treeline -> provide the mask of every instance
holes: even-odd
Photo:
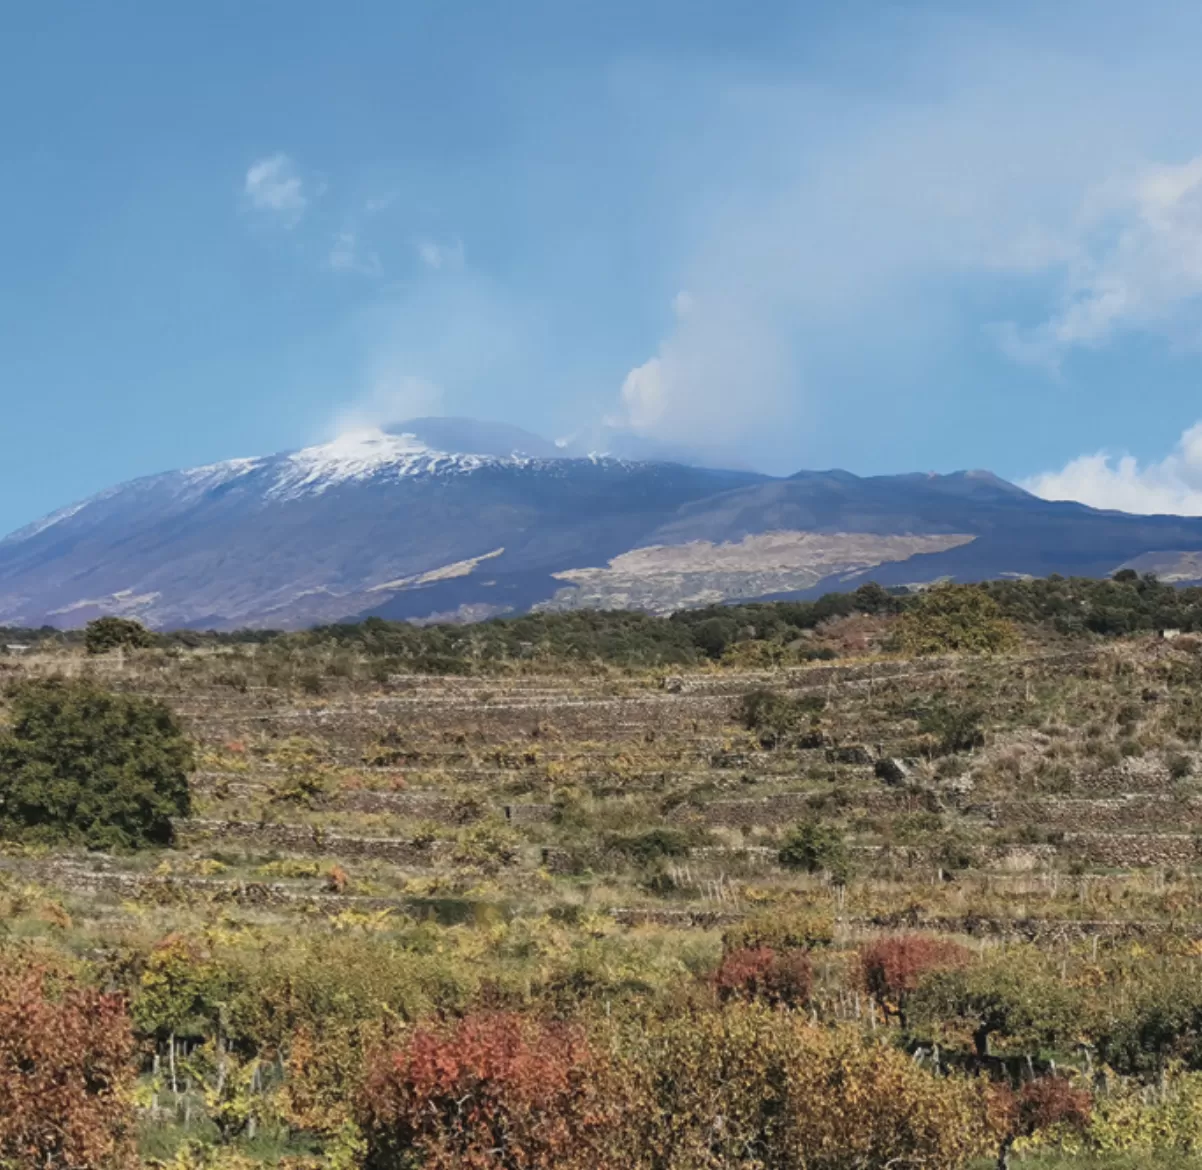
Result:
[[[889,590],[870,582],[851,592],[827,594],[815,600],[721,605],[681,611],[665,618],[631,611],[581,611],[531,614],[473,624],[421,626],[375,618],[253,639],[281,649],[348,648],[373,658],[398,660],[414,670],[452,673],[527,659],[604,664],[630,668],[681,667],[732,659],[745,662],[803,661],[835,657],[836,651],[818,636],[830,621],[858,614],[903,620],[898,650],[915,653],[1006,649],[1015,641],[998,623],[1063,637],[1113,637],[1169,628],[1202,632],[1202,587],[1179,588],[1128,571],[1108,580],[1057,577],[938,587],[913,593]]]
[[[895,647],[911,653],[1005,648],[1014,639],[998,635],[997,627],[980,639],[969,627],[998,621],[1066,637],[1112,637],[1169,628],[1190,632],[1202,631],[1202,587],[1180,588],[1126,569],[1107,580],[1053,576],[1045,579],[997,581],[905,592],[868,583],[851,592],[827,594],[816,600],[717,605],[659,617],[632,611],[580,611],[531,614],[470,624],[417,625],[374,618],[292,632],[249,630],[222,632],[178,631],[148,636],[127,619],[103,618],[81,631],[0,629],[0,643],[84,645],[94,654],[120,646],[171,649],[256,645],[285,652],[317,648],[346,649],[414,671],[455,673],[532,659],[569,663],[598,663],[628,668],[681,667],[734,658],[744,662],[801,661],[834,657],[837,651],[813,636],[832,620],[853,615],[911,618],[910,636]],[[949,641],[946,612],[928,637],[914,624],[954,600],[956,634]]]

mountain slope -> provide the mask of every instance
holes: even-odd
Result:
[[[423,443],[410,431],[394,434],[375,432],[286,455],[244,460],[135,480],[15,533],[0,544],[0,624],[76,624],[104,612],[130,613],[156,625],[296,624],[342,618],[379,607],[400,592],[433,585],[439,578],[411,581],[495,552],[487,567],[505,583],[483,603],[491,608],[525,607],[554,590],[549,573],[583,559],[617,556],[672,516],[680,504],[759,479],[751,474],[713,472],[666,464],[635,464],[600,458],[571,460],[441,451]]]
[[[233,461],[134,480],[44,518],[0,542],[0,625],[79,624],[103,613],[123,613],[159,626],[294,626],[370,615],[417,619],[475,617],[540,607],[633,606],[664,612],[678,606],[760,596],[800,596],[875,579],[888,583],[1056,572],[1101,575],[1140,557],[1168,563],[1202,552],[1202,521],[1172,517],[1136,517],[1041,500],[984,472],[861,478],[842,471],[802,472],[789,478],[605,457],[563,458],[553,444],[518,429],[458,419],[423,419],[296,452]]]

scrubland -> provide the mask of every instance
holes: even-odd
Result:
[[[1202,1147],[1202,642],[1159,584],[1136,579],[1099,587],[1084,611],[1068,586],[937,590],[919,603],[865,591],[806,615],[767,605],[666,620],[565,616],[564,625],[427,632],[377,625],[278,637],[149,639],[94,646],[47,636],[20,658],[0,659],[9,728],[0,756],[14,776],[0,805],[0,1164],[96,1167],[150,1161],[178,1167],[645,1167],[949,1167],[1008,1158],[1047,1167],[1190,1165]],[[165,715],[189,755],[156,754],[154,766],[188,773],[163,843],[128,831],[131,804],[93,814],[121,820],[124,835],[61,827],[69,801],[51,764],[20,755],[22,697],[48,678],[65,692],[126,697]],[[154,769],[119,759],[129,784],[148,784]],[[1157,633],[1171,604],[1176,638]],[[576,631],[548,649],[546,629]]]

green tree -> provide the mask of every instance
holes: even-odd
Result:
[[[978,1057],[991,1055],[991,1042],[995,1036],[1008,1050],[1031,1054],[1064,1046],[1076,1036],[1082,1024],[1082,1005],[1078,997],[1047,964],[1044,956],[1015,948],[986,962],[967,967],[940,969],[921,981],[909,1002],[909,1020],[933,1030],[968,1028]]]
[[[982,728],[985,712],[980,706],[955,706],[940,702],[920,711],[918,718],[920,731],[935,738],[933,746],[937,754],[946,755],[973,750],[984,745],[984,733]]]
[[[135,620],[112,616],[106,616],[87,623],[84,640],[86,652],[91,655],[101,654],[114,649],[131,649],[146,648],[156,644],[156,636]]]
[[[160,702],[139,696],[111,693],[87,681],[51,679],[21,683],[10,691],[11,724],[0,736],[0,835],[29,840],[74,842],[94,848],[129,848],[170,843],[173,817],[189,814],[188,773],[194,764],[192,748],[170,708]]]
[[[784,867],[813,873],[826,871],[838,884],[844,884],[850,875],[850,858],[841,833],[837,827],[814,820],[799,823],[786,838],[778,854],[779,863]]]

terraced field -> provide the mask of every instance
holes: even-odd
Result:
[[[991,935],[1046,930],[1125,931],[1155,927],[1159,882],[1189,882],[1201,859],[1202,793],[1193,777],[1197,754],[1178,743],[1172,727],[1192,712],[1192,689],[1174,684],[1174,675],[1195,669],[1192,653],[1149,640],[1137,645],[1018,655],[998,660],[874,661],[765,672],[712,671],[670,676],[529,676],[501,680],[399,676],[368,684],[331,678],[319,696],[206,684],[213,663],[90,664],[110,685],[160,697],[174,708],[203,749],[191,817],[177,824],[177,847],[152,861],[94,856],[9,858],[9,870],[113,910],[132,895],[196,899],[309,913],[362,909],[467,915],[479,904],[512,915],[583,906],[627,923],[715,924],[794,898],[829,900],[846,929],[869,927],[910,904],[909,921]],[[793,825],[817,819],[837,827],[849,848],[851,877],[845,885],[782,867],[778,850]],[[768,741],[739,720],[742,696],[761,688],[814,703],[810,727],[780,742]],[[977,739],[963,750],[948,750],[919,729],[924,709],[974,711]]]
[[[373,1148],[362,1101],[382,1039],[417,1044],[426,1027],[451,1045],[460,1028],[505,1028],[517,1012],[527,1028],[573,1026],[644,1070],[669,1052],[634,1040],[692,1019],[752,1029],[762,1049],[786,1007],[805,1044],[856,1043],[871,1059],[918,1070],[911,1089],[957,1099],[928,1164],[954,1166],[998,1140],[996,1086],[1035,1084],[1093,1100],[1089,1123],[1021,1139],[1045,1158],[1187,1158],[1202,1147],[1202,997],[1193,992],[1202,944],[1202,648],[1192,639],[1025,639],[1010,653],[913,658],[881,653],[762,670],[723,664],[667,670],[518,666],[475,676],[396,673],[342,646],[307,646],[290,657],[246,646],[86,655],[68,646],[2,664],[9,683],[63,676],[167,705],[196,747],[189,814],[176,819],[171,847],[104,852],[10,841],[0,851],[0,1010],[8,967],[62,963],[124,996],[141,1047],[141,1154],[180,1170],[259,1163],[344,1168]],[[856,1165],[885,1166],[902,1149],[891,1139]],[[659,1119],[684,1106],[642,1103]]]

